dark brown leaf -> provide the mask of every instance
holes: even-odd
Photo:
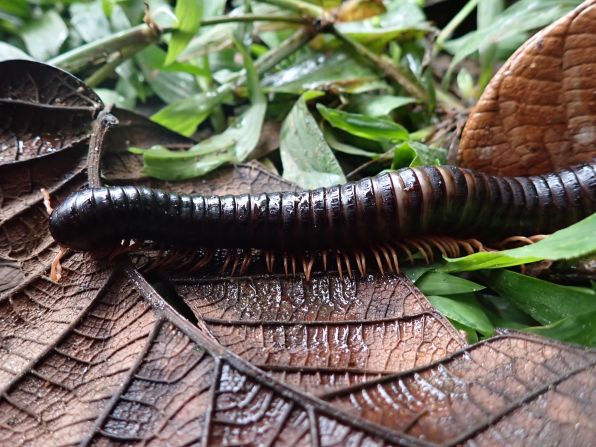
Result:
[[[177,281],[177,290],[199,319],[203,321],[219,343],[261,368],[269,371],[280,379],[314,393],[318,393],[364,381],[394,372],[403,371],[438,360],[465,346],[465,341],[446,319],[435,312],[430,304],[407,278],[400,276],[372,276],[362,279],[341,279],[335,274],[316,275],[309,284],[302,278],[264,277],[239,279]]]
[[[596,351],[568,346],[527,335],[511,334],[496,337],[468,348],[433,365],[406,373],[381,379],[323,396],[337,406],[385,427],[440,444],[547,446],[564,445],[589,446],[596,436],[593,407],[596,397]]]
[[[95,116],[104,106],[95,93],[79,80],[66,72],[44,64],[23,60],[8,60],[0,63],[0,164],[25,160],[72,147],[87,141],[90,135],[91,125]]]

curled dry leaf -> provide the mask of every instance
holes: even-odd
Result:
[[[593,95],[596,88],[596,0],[588,0],[564,17],[531,38],[512,56],[492,79],[469,118],[463,133],[457,158],[460,165],[499,175],[528,175],[545,173],[569,166],[575,163],[591,161],[596,155],[596,102]]]
[[[509,334],[469,347],[405,277],[375,276],[359,280],[340,280],[335,274],[319,274],[310,286],[297,278],[211,278],[172,281],[199,320],[197,326],[180,316],[125,258],[117,263],[96,261],[87,255],[70,253],[63,262],[63,280],[57,284],[47,279],[47,263],[39,253],[56,251],[41,217],[45,212],[34,188],[43,183],[57,199],[85,183],[86,153],[74,147],[9,165],[21,175],[0,176],[3,197],[0,208],[4,252],[36,268],[22,268],[19,284],[0,295],[0,445],[110,445],[118,442],[128,445],[387,445],[432,446],[447,444],[493,445],[504,440],[523,445],[586,445],[594,436],[594,351],[549,342],[537,337]],[[186,192],[217,193],[252,192],[292,187],[253,164],[219,171],[206,180],[180,184]],[[136,171],[127,164],[110,165],[116,158],[107,157],[104,173],[118,174],[111,180],[139,178]],[[89,169],[98,180],[97,156]],[[4,164],[2,173],[13,173]]]

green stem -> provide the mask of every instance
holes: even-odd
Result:
[[[260,21],[279,22],[303,24],[307,24],[311,22],[303,17],[292,16],[270,15],[248,14],[236,16],[226,15],[228,16],[219,16],[203,19],[200,26],[209,26],[226,23],[241,22],[253,22]]]
[[[429,97],[423,87],[412,81],[398,65],[395,65],[391,59],[383,55],[378,55],[369,50],[367,47],[352,39],[339,31],[336,27],[332,27],[331,32],[339,39],[359,55],[369,61],[370,65],[380,70],[388,77],[392,79],[399,84],[412,96],[426,102]]]
[[[319,6],[315,5],[311,3],[300,0],[258,0],[263,3],[266,3],[286,9],[290,10],[316,18],[320,18],[325,17],[326,13],[325,9]]]
[[[444,43],[451,37],[453,33],[476,7],[479,0],[469,0],[468,2],[453,18],[441,31],[437,37],[435,45],[435,53],[443,48]]]
[[[109,77],[120,64],[146,47],[146,44],[138,44],[125,47],[109,56],[105,64],[103,65],[85,80],[85,83],[92,88],[96,87]]]
[[[62,54],[48,61],[49,64],[57,66],[71,73],[75,73],[90,66],[99,65],[106,62],[113,53],[120,52],[123,48],[131,46],[149,45],[158,41],[160,34],[156,32],[145,24],[141,24],[130,29],[110,35]]]

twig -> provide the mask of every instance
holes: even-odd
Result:
[[[412,96],[426,102],[428,98],[426,91],[419,85],[414,82],[404,73],[400,67],[394,64],[392,60],[383,55],[377,55],[361,44],[342,33],[335,27],[335,26],[331,26],[331,31],[335,36],[359,55],[368,60],[371,66],[381,70],[388,77],[392,79],[399,84]]]
[[[300,0],[258,0],[263,3],[266,3],[303,14],[309,15],[309,16],[317,18],[323,18],[327,13],[325,9],[312,3],[307,2]]]
[[[453,33],[476,7],[479,0],[469,0],[467,4],[463,7],[441,31],[437,37],[435,44],[435,54],[443,48],[445,42],[450,38]]]
[[[146,44],[138,44],[122,48],[121,50],[109,56],[105,64],[86,79],[85,82],[89,87],[96,87],[113,73],[116,68],[123,62],[137,53],[146,47]]]
[[[125,31],[119,32],[64,53],[48,61],[49,64],[57,66],[72,73],[75,73],[87,67],[104,63],[108,59],[110,55],[121,50],[126,47],[138,45],[142,44],[147,45],[157,42],[161,34],[157,34],[145,24],[142,24]],[[168,30],[161,30],[164,32],[170,31]]]
[[[306,25],[313,21],[307,18],[295,16],[268,15],[250,14],[245,14],[236,16],[230,15],[210,17],[202,20],[201,26],[209,26],[226,23],[241,22],[255,22],[260,21],[277,22],[294,23]]]

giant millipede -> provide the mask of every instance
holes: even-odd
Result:
[[[330,258],[341,274],[344,268],[351,276],[352,266],[365,275],[367,259],[376,263],[381,271],[399,269],[398,258],[404,255],[411,259],[414,251],[428,259],[434,249],[451,256],[457,255],[461,247],[468,252],[482,248],[474,237],[489,243],[510,236],[549,233],[569,225],[596,211],[596,158],[592,162],[548,174],[528,177],[498,177],[452,166],[432,166],[401,169],[341,185],[307,191],[233,195],[208,197],[180,194],[136,186],[116,186],[92,188],[73,193],[51,213],[50,232],[59,245],[79,251],[101,252],[108,248],[127,246],[132,242],[149,242],[164,247],[201,250],[202,256],[192,267],[205,265],[212,258],[214,249],[229,249],[223,270],[230,266],[233,272],[246,270],[255,249],[259,250],[268,270],[272,270],[276,259],[281,260],[285,270],[296,272],[296,262],[309,279],[316,260],[326,269]]]

